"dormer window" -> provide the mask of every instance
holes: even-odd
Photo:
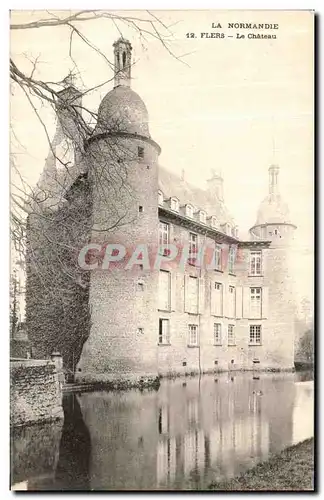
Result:
[[[217,228],[217,218],[214,216],[212,216],[211,219],[211,225],[213,228]]]
[[[179,203],[178,199],[173,197],[172,199],[171,197],[171,210],[178,212],[179,210]]]
[[[187,206],[186,204],[186,216],[192,218],[193,218],[194,209],[192,205],[188,204]]]
[[[200,222],[205,224],[206,222],[206,212],[202,211],[200,211],[199,214],[199,218]]]
[[[163,206],[164,200],[164,196],[162,191],[159,191],[158,194],[158,204],[161,206]]]

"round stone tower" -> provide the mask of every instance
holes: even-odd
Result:
[[[263,250],[263,264],[264,284],[268,286],[269,300],[268,320],[263,328],[262,342],[267,348],[268,365],[282,369],[294,369],[294,315],[295,309],[293,287],[293,281],[291,261],[293,243],[296,226],[291,222],[288,207],[281,197],[279,190],[279,166],[271,165],[269,169],[269,194],[261,203],[258,211],[256,223],[250,230],[252,240],[271,240],[270,248]]]
[[[158,273],[152,269],[152,258],[157,247],[158,235],[158,158],[161,148],[150,137],[148,113],[144,102],[131,88],[131,44],[123,38],[114,43],[115,67],[115,86],[103,99],[99,107],[97,125],[86,147],[86,158],[93,195],[93,221],[91,241],[103,249],[108,243],[106,258],[91,273],[90,290],[91,328],[90,335],[84,346],[76,375],[79,380],[90,381],[130,380],[149,379],[157,376],[157,336],[158,328],[157,305]],[[136,247],[138,260],[143,259],[143,263],[131,266]],[[115,249],[111,255],[111,247],[118,245]],[[114,259],[118,262],[108,262]]]

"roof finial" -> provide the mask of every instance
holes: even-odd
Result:
[[[280,169],[278,165],[271,165],[269,168],[269,194],[279,194],[279,187],[278,183],[279,171]]]
[[[114,59],[115,69],[115,87],[122,85],[130,87],[131,73],[131,55],[132,47],[129,41],[121,37],[113,44],[115,60]]]

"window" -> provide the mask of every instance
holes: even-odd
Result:
[[[159,246],[167,245],[169,244],[169,240],[170,228],[169,224],[163,222],[159,222]]]
[[[192,218],[193,216],[193,206],[191,205],[186,205],[186,214],[187,216]]]
[[[166,439],[161,439],[157,444],[157,454],[156,471],[157,485],[160,486],[173,482],[175,476],[176,466],[176,442],[175,438],[166,437]]]
[[[221,324],[219,323],[214,323],[214,345],[220,345],[222,344],[221,333]]]
[[[138,150],[138,157],[139,159],[143,159],[144,157],[144,147],[140,147],[139,145]]]
[[[218,227],[217,226],[217,218],[214,216],[212,216],[211,221],[211,226],[214,228]]]
[[[228,327],[228,345],[235,345],[235,325],[229,324]]]
[[[143,206],[141,205],[139,205],[138,209],[140,214],[141,213],[143,212]]]
[[[228,269],[229,273],[234,273],[234,268],[236,253],[236,249],[234,246],[230,246],[229,248],[228,265]]]
[[[188,260],[189,264],[195,265],[197,252],[198,250],[198,237],[197,235],[193,233],[189,233],[189,258]]]
[[[259,287],[252,287],[254,288],[250,288],[250,317],[253,318],[261,318],[261,309],[262,289]]]
[[[189,276],[188,283],[188,291],[187,289],[188,297],[188,304],[189,308],[188,310],[189,312],[194,314],[198,314],[198,286],[199,282],[197,277]]]
[[[169,429],[169,411],[168,406],[165,405],[161,407],[160,406],[159,411],[158,428],[159,434],[167,433]]]
[[[198,344],[198,326],[196,325],[190,324],[189,327],[189,333],[188,344],[191,346],[197,346]]]
[[[170,280],[170,273],[167,271],[161,270],[159,273],[159,309],[162,310],[170,310],[170,290],[171,292],[170,285],[171,281]]]
[[[200,222],[205,224],[206,222],[206,213],[204,211],[200,211],[199,214],[199,218]]]
[[[256,276],[262,274],[262,252],[260,251],[251,251],[250,254],[250,275]]]
[[[221,246],[216,244],[215,247],[215,269],[218,270],[222,270],[222,250]]]
[[[170,334],[169,323],[169,319],[165,319],[161,318],[159,320],[159,344],[169,344],[170,342]]]
[[[158,194],[158,204],[162,206],[163,206],[164,202],[164,196],[162,192],[163,191],[159,191]]]
[[[214,307],[215,315],[218,316],[223,316],[223,285],[220,283],[215,282],[217,283],[214,283],[214,295],[213,293],[214,301]]]
[[[236,298],[236,291],[234,286],[229,286],[229,290],[228,309],[228,317],[231,318],[235,318],[235,314]]]
[[[198,400],[196,399],[192,399],[188,401],[188,419],[189,423],[197,423],[198,421],[198,415],[199,411]]]
[[[261,343],[261,325],[250,325],[249,339],[249,343],[251,344],[260,345]]]
[[[171,210],[178,212],[179,210],[179,202],[177,198],[171,198]]]

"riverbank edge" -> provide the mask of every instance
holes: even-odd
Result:
[[[310,438],[286,448],[279,453],[269,458],[267,461],[261,462],[241,475],[228,481],[214,482],[208,486],[208,490],[219,491],[315,491],[314,486],[314,438]]]
[[[116,377],[116,376],[106,380],[96,380],[78,377],[76,381],[68,384],[63,385],[63,393],[76,392],[90,392],[103,390],[112,391],[116,390],[120,391],[134,389],[152,389],[158,390],[161,380],[175,380],[181,378],[185,379],[197,377],[205,375],[212,375],[216,376],[220,374],[254,373],[255,377],[258,378],[258,374],[267,373],[293,373],[297,370],[293,368],[286,368],[282,369],[278,368],[266,368],[256,370],[251,369],[215,370],[207,370],[203,372],[196,371],[186,372],[175,372],[163,374],[153,377],[147,377],[143,376],[138,378]]]

